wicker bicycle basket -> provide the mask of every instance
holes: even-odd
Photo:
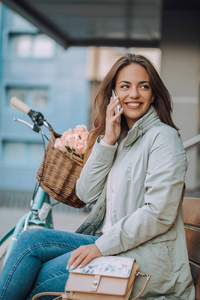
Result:
[[[61,135],[51,132],[49,141],[45,151],[45,154],[43,158],[40,166],[38,170],[36,179],[38,183],[40,183],[41,188],[50,196],[55,199],[68,205],[78,208],[85,206],[85,203],[76,196],[75,189],[76,182],[79,176],[83,166],[83,162],[82,159],[76,156],[65,153],[59,150],[54,147],[55,139]]]

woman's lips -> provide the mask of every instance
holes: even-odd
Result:
[[[142,104],[143,103],[136,102],[138,103],[134,102],[128,102],[130,103],[125,103],[125,104],[128,108],[135,109],[139,108]]]

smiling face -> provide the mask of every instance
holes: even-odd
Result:
[[[146,70],[139,64],[134,63],[125,67],[119,71],[116,81],[116,86],[115,90],[119,98],[120,103],[123,108],[123,114],[125,117],[130,130],[138,119],[139,120],[147,111],[150,105],[154,100],[154,98],[150,84],[149,80],[149,76]]]

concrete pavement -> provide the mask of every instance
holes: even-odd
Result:
[[[86,218],[88,214],[89,213],[83,212],[71,213],[69,212],[53,211],[53,215],[54,227],[55,229],[73,232],[77,229]],[[6,207],[0,207],[0,239],[11,229],[15,226],[18,220],[25,214],[29,212],[29,210],[27,209],[18,208]]]

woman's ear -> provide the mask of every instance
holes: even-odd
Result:
[[[153,94],[151,101],[151,103],[153,103],[155,99],[155,96]]]

